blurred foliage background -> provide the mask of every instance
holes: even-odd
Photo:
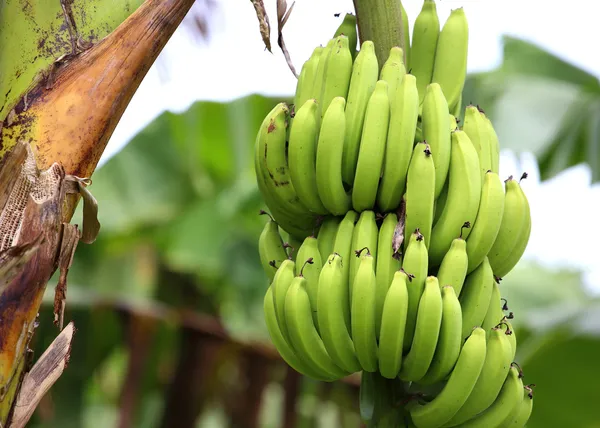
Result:
[[[99,202],[102,229],[96,244],[79,246],[70,272],[65,320],[74,320],[77,331],[68,369],[42,401],[30,427],[252,428],[257,427],[360,427],[357,409],[358,382],[353,378],[329,385],[302,378],[286,366],[271,347],[262,316],[262,299],[268,284],[258,259],[257,240],[265,219],[257,214],[262,205],[253,175],[251,153],[255,135],[264,115],[280,100],[253,95],[227,103],[197,102],[182,114],[163,113],[94,174],[91,190]],[[581,271],[553,271],[524,260],[501,284],[502,293],[516,317],[514,321],[519,343],[518,359],[529,383],[536,383],[534,412],[528,427],[600,427],[600,386],[595,380],[600,349],[600,302],[582,286]],[[504,38],[504,61],[497,70],[469,76],[462,100],[479,104],[492,118],[504,148],[535,153],[543,180],[569,167],[586,161],[592,167],[594,183],[600,178],[600,83],[598,79],[530,44],[514,38]],[[37,356],[45,349],[56,335],[51,308],[54,282],[49,285],[35,340]]]

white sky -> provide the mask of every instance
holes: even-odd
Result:
[[[210,41],[203,42],[191,37],[189,29],[183,26],[175,33],[139,88],[110,141],[101,163],[117,152],[132,137],[164,110],[182,111],[197,100],[225,101],[253,93],[285,97],[294,93],[295,80],[277,46],[275,0],[265,0],[272,27],[273,54],[265,51],[258,30],[258,25],[251,2],[247,0],[218,0],[218,9],[212,20]],[[567,2],[550,2],[539,0],[437,0],[437,6],[441,24],[445,21],[451,10],[463,6],[470,23],[469,72],[484,71],[496,67],[501,61],[501,34],[510,34],[533,42],[600,77],[600,55],[593,54],[593,41],[600,40],[600,30],[592,0],[571,0]],[[600,225],[593,217],[600,207],[600,187],[590,187],[591,175],[586,166],[576,167],[547,182],[541,183],[532,156],[522,156],[520,168],[512,153],[502,153],[501,176],[519,175],[524,169],[531,175],[523,185],[531,203],[533,222],[532,234],[526,256],[550,266],[575,266],[586,271],[586,283],[600,291],[600,266],[597,262],[596,242],[600,239]],[[284,38],[298,72],[316,45],[327,43],[346,12],[352,12],[352,0],[297,0],[292,14],[284,30]],[[422,0],[404,0],[411,26],[421,7]],[[341,18],[335,18],[333,13],[341,13]]]

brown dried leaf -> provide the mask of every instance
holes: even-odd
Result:
[[[68,223],[63,223],[62,239],[58,262],[60,273],[58,282],[55,288],[54,307],[54,324],[62,330],[64,318],[64,312],[66,304],[67,280],[68,272],[71,266],[76,248],[80,238],[81,234],[76,225]]]
[[[67,366],[69,361],[71,350],[71,346],[75,330],[74,324],[71,322],[61,332],[45,351],[30,371],[24,376],[21,388],[14,407],[14,413],[10,425],[11,428],[21,428],[25,427],[34,412],[40,401],[47,392],[59,378]]]
[[[295,4],[295,1],[292,5],[288,11],[287,6],[287,0],[278,0],[277,3],[278,27],[278,44],[281,49],[283,53],[287,63],[290,69],[296,78],[298,78],[298,75],[294,66],[292,62],[291,58],[284,41],[282,33],[283,28],[287,21]]]
[[[255,10],[259,23],[259,28],[261,36],[266,48],[270,52],[272,52],[270,38],[270,25],[267,13],[264,4],[263,0],[251,0]]]
[[[34,240],[23,244],[10,247],[0,252],[0,291],[13,279],[15,275],[19,273],[21,269],[33,256],[39,248],[43,240],[43,234],[40,233]]]
[[[78,180],[78,188],[83,200],[83,221],[81,237],[81,241],[87,244],[93,243],[96,239],[100,229],[100,224],[98,220],[98,205],[96,200],[86,186],[84,180]]]
[[[398,259],[403,255],[401,250],[404,239],[404,234],[406,211],[406,202],[404,197],[403,197],[397,211],[398,222],[394,231],[392,242],[392,247],[394,252],[393,257],[396,259]]]

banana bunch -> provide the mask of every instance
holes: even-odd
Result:
[[[524,426],[532,411],[532,386],[523,384],[521,371],[515,362],[516,336],[499,287],[500,280],[514,268],[526,249],[531,229],[529,203],[518,179],[511,177],[503,182],[499,176],[499,140],[491,122],[477,105],[466,106],[462,126],[457,125],[466,70],[468,28],[463,9],[453,11],[441,30],[433,0],[426,0],[414,27],[408,65],[403,50],[394,46],[380,67],[372,41],[364,41],[356,52],[356,22],[350,14],[327,45],[317,47],[301,69],[293,106],[278,103],[262,122],[255,144],[255,168],[258,186],[270,213],[259,239],[260,260],[270,282],[263,303],[268,332],[282,357],[296,371],[318,380],[333,381],[359,371],[410,384],[412,393],[406,410],[416,428],[464,426],[491,427]]]

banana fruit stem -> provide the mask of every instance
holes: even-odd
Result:
[[[378,59],[380,70],[388,56],[391,48],[396,46],[402,48],[404,55],[404,61],[406,64],[406,51],[405,47],[406,31],[403,27],[402,6],[400,0],[353,0],[356,13],[360,40],[361,43],[368,40],[375,42],[376,55]]]

